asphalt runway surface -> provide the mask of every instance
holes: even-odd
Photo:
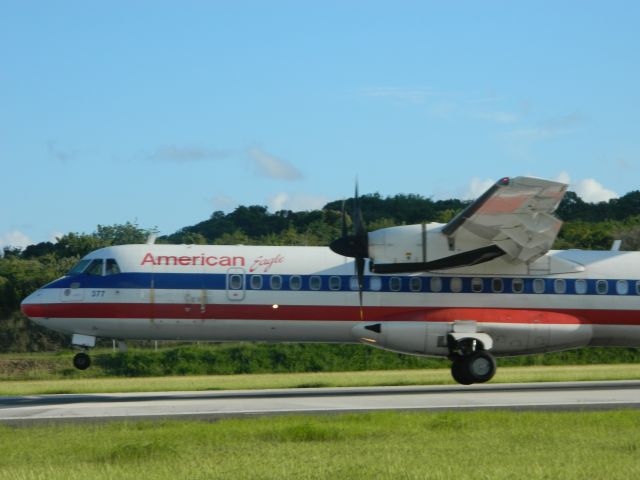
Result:
[[[640,408],[640,381],[611,381],[607,382],[573,382],[517,384],[490,384],[467,386],[429,386],[289,389],[272,390],[90,394],[42,395],[14,397],[0,397],[0,422],[6,424],[20,424],[40,422],[158,419],[216,419],[230,417],[288,414],[318,414],[393,410],[398,411],[449,411],[495,409],[524,410],[606,410],[624,408]]]

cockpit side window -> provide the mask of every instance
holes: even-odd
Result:
[[[67,275],[71,276],[72,275],[77,275],[83,273],[91,261],[92,260],[84,259],[79,262],[69,271]]]
[[[102,259],[93,259],[87,269],[83,272],[87,275],[102,276],[103,274],[103,263],[104,263]]]
[[[106,267],[105,274],[108,275],[113,275],[121,273],[121,271],[115,259],[107,259],[106,262]]]

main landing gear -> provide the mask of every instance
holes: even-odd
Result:
[[[455,381],[463,385],[470,385],[474,383],[483,383],[489,381],[495,374],[497,366],[496,361],[492,354],[482,348],[482,345],[474,339],[465,339],[452,345],[450,359],[452,360],[451,373]]]

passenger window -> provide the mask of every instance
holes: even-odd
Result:
[[[441,292],[442,288],[442,279],[439,277],[432,277],[430,280],[430,291],[436,293]]]
[[[351,276],[349,282],[349,286],[350,290],[355,291],[359,290],[358,289],[358,280],[356,276]]]
[[[289,281],[289,285],[291,290],[300,290],[302,286],[302,280],[300,276],[291,276]]]
[[[369,281],[370,289],[373,291],[380,291],[382,288],[382,282],[381,277],[373,276],[371,276]]]
[[[84,273],[88,275],[100,276],[103,275],[103,261],[104,260],[101,259],[97,260],[92,260],[90,264]]]
[[[282,277],[278,275],[275,275],[270,278],[270,288],[273,290],[280,290],[282,287]]]
[[[524,290],[524,283],[523,279],[519,278],[513,278],[512,281],[512,292],[515,293],[522,293]]]
[[[242,275],[234,274],[229,276],[229,289],[236,290],[242,289],[242,283],[243,283],[242,279]]]
[[[463,282],[462,284],[462,279],[458,277],[455,277],[450,279],[450,288],[452,292],[457,293],[461,292],[462,290]]]
[[[636,286],[636,294],[639,295],[640,295],[640,281],[636,281],[635,288]]]
[[[107,259],[106,262],[106,275],[113,275],[118,274],[120,273],[120,269],[115,259]]]
[[[566,283],[564,279],[556,279],[554,282],[554,290],[556,294],[562,294],[566,293]]]
[[[533,284],[533,289],[534,293],[539,294],[540,294],[545,292],[545,283],[544,279],[536,278],[538,279],[534,279]]]
[[[479,293],[483,291],[483,280],[480,278],[472,278],[471,284],[472,288],[472,292]]]
[[[618,280],[616,283],[616,290],[617,294],[622,295],[627,295],[629,290],[627,281],[623,280]]]
[[[503,280],[500,278],[493,278],[492,281],[492,291],[495,293],[500,293],[502,292],[504,287],[503,284]]]
[[[577,294],[586,294],[588,288],[587,281],[583,279],[577,279],[575,282],[575,290]]]
[[[252,275],[250,281],[251,289],[258,290],[262,288],[263,283],[263,279],[261,275]]]
[[[318,276],[311,276],[309,282],[309,286],[311,290],[320,290],[321,286],[321,278]]]
[[[596,283],[596,289],[597,293],[603,295],[603,294],[607,294],[608,290],[608,282],[605,280],[598,280]]]
[[[329,286],[330,290],[340,290],[341,286],[341,278],[337,276],[331,276],[329,279]]]
[[[389,287],[391,291],[400,291],[401,289],[401,279],[398,277],[391,277],[389,283]]]
[[[410,280],[409,284],[410,288],[411,291],[416,292],[421,291],[422,287],[422,279],[419,277],[411,277]]]

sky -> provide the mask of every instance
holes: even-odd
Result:
[[[133,222],[166,234],[207,219],[216,210],[229,212],[239,205],[265,205],[272,209],[310,210],[352,194],[357,176],[361,193],[412,193],[434,198],[475,198],[502,176],[531,175],[565,182],[587,201],[603,201],[640,188],[640,32],[640,2],[630,1],[324,1],[115,1],[108,2],[0,0],[0,247],[51,241],[67,232],[92,233],[97,226]]]

